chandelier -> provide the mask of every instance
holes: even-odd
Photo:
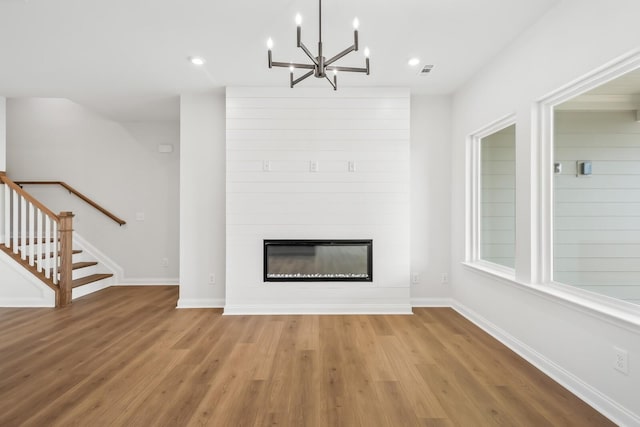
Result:
[[[273,41],[270,37],[267,42],[268,52],[268,64],[269,68],[276,67],[290,68],[290,87],[292,88],[297,84],[311,76],[318,78],[324,78],[330,83],[334,90],[337,90],[337,76],[338,72],[354,72],[370,74],[369,57],[369,48],[364,49],[365,62],[366,66],[362,68],[338,66],[332,65],[335,62],[353,51],[358,51],[358,30],[359,22],[357,17],[353,20],[354,34],[354,44],[327,60],[323,55],[322,38],[322,13],[321,0],[319,0],[319,31],[318,52],[317,57],[313,55],[301,40],[301,26],[302,18],[300,14],[297,14],[295,20],[297,27],[297,47],[301,48],[311,61],[311,64],[299,63],[289,63],[272,61],[272,55]],[[294,79],[294,73],[295,69],[310,70],[298,78]],[[333,80],[328,76],[328,72],[333,72]]]

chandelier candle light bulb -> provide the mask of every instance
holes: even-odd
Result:
[[[295,69],[293,65],[291,65],[289,66],[290,76],[290,87],[293,88],[294,84],[294,71]]]
[[[268,67],[271,68],[272,68],[272,55],[273,41],[270,37],[267,41],[268,53]]]
[[[368,47],[365,47],[364,52],[365,59],[366,65],[366,74],[369,75],[370,73],[370,68],[369,61],[370,51]]]
[[[358,51],[358,35],[359,21],[357,17],[353,19],[354,37],[354,50],[357,51]]]
[[[297,47],[301,47],[301,26],[302,18],[300,14],[297,14],[295,18],[296,25],[297,41]]]
[[[290,69],[290,87],[292,88],[298,83],[312,76],[325,79],[330,83],[334,90],[337,90],[337,72],[339,71],[364,73],[370,75],[368,48],[365,52],[365,68],[338,66],[332,64],[353,51],[358,51],[358,34],[359,22],[358,18],[353,19],[354,35],[354,41],[353,45],[332,57],[327,59],[323,54],[322,37],[322,11],[321,0],[319,0],[319,30],[318,53],[314,56],[301,40],[301,28],[302,18],[300,14],[295,15],[297,47],[301,48],[311,61],[311,64],[307,63],[293,63],[277,62],[272,60],[272,52],[273,42],[270,38],[267,43],[268,51],[268,62],[269,68],[276,67],[286,67]],[[297,79],[294,79],[294,72],[296,68],[308,71]],[[327,74],[328,71],[334,71],[333,82]]]

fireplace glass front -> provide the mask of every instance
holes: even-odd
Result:
[[[372,240],[264,240],[264,281],[359,281],[372,282]]]

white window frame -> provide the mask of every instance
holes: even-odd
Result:
[[[466,156],[466,168],[467,174],[466,181],[466,223],[465,232],[466,236],[465,253],[465,263],[470,266],[508,278],[515,278],[515,269],[481,259],[481,209],[480,205],[481,181],[481,140],[510,126],[516,125],[516,113],[511,113],[500,118],[471,134],[467,137]]]
[[[640,306],[622,300],[591,292],[566,284],[553,281],[554,261],[553,245],[554,215],[554,173],[553,169],[554,157],[554,107],[634,70],[640,69],[640,52],[636,51],[611,62],[543,97],[536,104],[533,120],[534,132],[533,143],[537,145],[538,159],[538,167],[532,170],[532,181],[538,184],[538,221],[532,225],[538,240],[531,242],[535,246],[537,262],[532,265],[532,276],[537,277],[537,283],[547,292],[602,313],[637,325],[640,319]]]

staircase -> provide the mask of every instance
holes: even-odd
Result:
[[[98,264],[96,261],[81,259],[82,250],[72,249],[73,235],[73,214],[69,212],[54,213],[8,178],[4,172],[0,172],[0,183],[4,188],[4,210],[0,214],[2,218],[0,226],[0,249],[29,271],[54,291],[56,295],[56,307],[63,307],[71,303],[72,289],[78,287],[110,278],[114,274],[93,272]]]

